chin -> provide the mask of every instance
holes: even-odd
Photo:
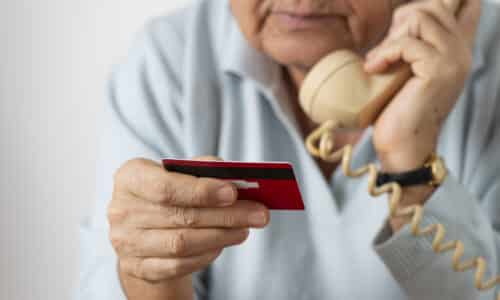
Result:
[[[295,34],[297,35],[277,36],[268,38],[263,40],[262,49],[266,54],[282,65],[297,68],[306,71],[310,69],[324,57],[334,51],[342,49],[350,49],[356,51],[356,50],[352,43],[347,40],[339,40],[332,36],[328,37],[320,35]]]

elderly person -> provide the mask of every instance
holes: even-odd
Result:
[[[416,203],[424,206],[423,224],[442,223],[446,229],[446,240],[461,240],[465,247],[464,258],[483,256],[489,264],[483,280],[496,276],[500,265],[500,98],[500,9],[495,3],[466,0],[456,16],[439,0],[250,0],[214,1],[202,0],[173,15],[157,18],[139,35],[127,61],[113,73],[103,121],[101,154],[98,166],[97,206],[94,215],[83,224],[81,285],[78,294],[81,299],[276,299],[494,299],[494,289],[479,291],[474,280],[474,271],[458,272],[452,268],[452,253],[436,254],[432,248],[432,237],[413,237],[405,219],[387,219],[388,204],[367,194],[366,180],[348,180],[337,166],[312,159],[304,145],[304,138],[316,127],[298,105],[298,90],[311,67],[330,52],[340,49],[351,49],[366,58],[366,73],[384,73],[389,66],[403,61],[411,65],[413,75],[369,129],[337,132],[337,145],[354,144],[354,166],[375,161],[384,172],[399,173],[420,169],[433,152],[442,156],[450,174],[436,187],[424,183],[403,188],[402,207]],[[197,178],[164,170],[159,162],[163,157],[255,161],[292,161],[307,209],[301,212],[269,211],[264,205],[241,198],[232,183],[211,178]]]

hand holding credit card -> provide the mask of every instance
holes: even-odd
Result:
[[[270,209],[287,210],[304,210],[304,205],[297,182],[294,174],[292,165],[288,163],[276,162],[245,162],[182,160],[175,159],[163,159],[163,165],[166,170],[198,177],[208,177],[231,181],[238,189],[238,199],[257,201],[265,205]]]

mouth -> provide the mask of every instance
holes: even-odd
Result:
[[[324,26],[327,26],[333,22],[337,22],[340,20],[345,20],[345,16],[337,14],[325,14],[309,12],[301,12],[279,11],[273,11],[270,16],[274,18],[282,27],[292,31],[312,29]]]

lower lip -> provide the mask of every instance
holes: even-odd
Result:
[[[291,30],[302,30],[316,28],[327,25],[332,23],[331,22],[339,19],[339,16],[330,15],[320,16],[300,16],[284,13],[274,13],[272,16],[283,26]]]

